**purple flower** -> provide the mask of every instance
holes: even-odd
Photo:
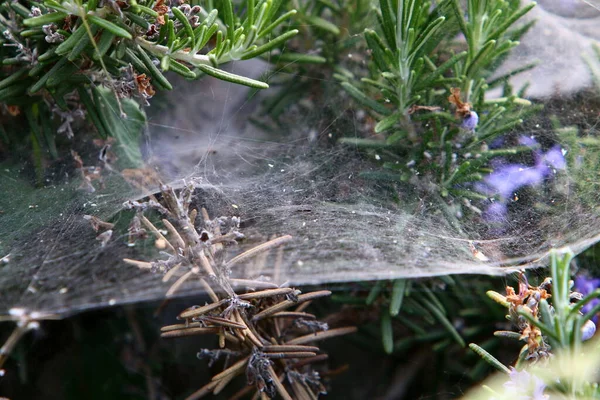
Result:
[[[580,275],[575,280],[575,286],[576,290],[585,296],[592,292],[600,287],[600,278],[590,278]],[[600,299],[596,298],[587,303],[581,310],[584,314],[588,312],[593,308],[600,303]],[[594,323],[597,323],[599,317],[595,316],[592,319]]]
[[[532,137],[524,136],[526,135],[521,135],[519,138],[519,144],[523,146],[534,148],[535,148],[539,147],[539,143]]]
[[[566,169],[566,162],[563,151],[558,145],[555,145],[547,152],[543,155],[542,159],[542,163],[546,165],[551,166],[556,169]]]
[[[487,221],[493,223],[503,223],[506,221],[507,207],[504,202],[495,201],[486,208],[483,213],[483,218]]]
[[[519,371],[512,367],[511,367],[509,375],[510,379],[504,385],[506,395],[512,395],[514,399],[523,400],[544,400],[549,399],[549,395],[544,395],[544,391],[546,386],[543,380],[535,375],[531,375],[528,371],[524,370]]]
[[[474,111],[470,111],[469,114],[468,114],[464,117],[460,126],[464,129],[470,131],[474,131],[476,127],[478,124],[479,119],[478,114]]]
[[[544,175],[542,169],[535,167],[529,167],[519,164],[510,164],[493,172],[487,176],[484,180],[490,190],[487,192],[491,195],[499,194],[502,199],[508,198],[518,189],[524,186],[535,186],[542,182]]]
[[[505,142],[505,137],[503,136],[501,136],[496,138],[491,142],[488,144],[489,149],[496,149],[501,148],[504,146]]]
[[[582,341],[586,341],[590,339],[595,335],[596,331],[596,327],[595,322],[591,320],[587,320],[584,324],[581,329],[581,339]]]
[[[519,139],[519,144],[531,148],[535,159],[535,166],[529,166],[522,164],[507,164],[504,159],[495,159],[490,163],[494,171],[485,177],[482,183],[475,185],[475,189],[481,193],[491,197],[494,196],[499,196],[498,201],[490,204],[483,214],[484,219],[493,222],[499,222],[505,219],[507,209],[506,205],[508,201],[516,191],[524,187],[531,186],[538,186],[549,176],[557,170],[561,170],[566,168],[566,163],[562,149],[557,145],[553,147],[544,153],[539,148],[539,144],[533,137],[521,136]]]
[[[500,195],[501,199],[507,199],[517,190],[525,186],[538,186],[551,171],[550,167],[557,169],[566,169],[566,162],[561,148],[557,145],[553,147],[545,153],[538,149],[539,144],[533,137],[522,136],[518,139],[520,144],[527,147],[534,148],[534,156],[536,160],[535,166],[528,166],[521,164],[506,164],[501,160],[495,160],[491,163],[494,171],[484,179],[485,187],[482,193],[492,196],[495,195]]]

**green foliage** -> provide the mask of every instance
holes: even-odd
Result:
[[[486,144],[520,124],[525,116],[538,110],[528,101],[512,93],[507,81],[510,76],[532,67],[527,66],[502,76],[491,78],[510,50],[519,45],[517,40],[531,25],[515,28],[514,24],[535,5],[521,8],[518,1],[489,0],[483,1],[468,1],[466,11],[458,0],[448,0],[434,3],[411,0],[380,0],[377,12],[379,24],[377,29],[366,29],[363,34],[372,57],[368,76],[361,79],[341,76],[342,86],[355,101],[371,113],[377,122],[374,128],[376,139],[344,138],[343,143],[359,147],[372,147],[377,143],[383,143],[379,150],[374,151],[384,167],[398,173],[401,180],[409,180],[418,175],[423,183],[434,181],[443,197],[451,193],[460,196],[472,196],[461,187],[466,182],[476,181],[489,171],[488,161],[492,158],[503,154],[489,150]],[[504,84],[504,97],[486,100],[486,91]],[[504,149],[503,152],[514,153],[519,149]],[[460,33],[464,40],[456,39]]]
[[[600,311],[600,305],[596,305],[584,314],[581,312],[582,308],[600,296],[600,290],[595,290],[584,297],[580,294],[572,291],[573,282],[570,278],[571,273],[570,268],[574,255],[570,249],[555,250],[550,253],[550,277],[536,287],[529,285],[523,274],[521,276],[518,293],[509,287],[505,296],[492,291],[488,292],[489,297],[508,308],[508,318],[517,332],[507,331],[496,331],[495,336],[515,339],[526,342],[519,353],[515,368],[521,370],[542,361],[549,363],[564,362],[569,363],[582,355],[582,342],[589,339],[595,331],[595,326],[590,319]],[[576,379],[569,382],[559,382],[555,378],[545,384],[554,392],[568,394],[584,395],[591,386],[582,380]],[[510,371],[501,362],[475,344],[470,344],[471,349],[496,368],[508,373]],[[553,355],[560,355],[559,361],[554,360]],[[568,369],[568,364],[560,367],[563,371]],[[551,296],[546,292],[551,290]]]
[[[293,8],[282,14],[281,0],[247,0],[234,8],[231,0],[207,3],[201,7],[196,0],[176,6],[164,1],[144,0],[125,2],[110,0],[24,1],[0,4],[0,55],[3,65],[0,71],[0,102],[15,115],[24,113],[35,142],[33,148],[57,158],[55,132],[72,135],[70,124],[81,118],[83,111],[102,137],[117,136],[121,139],[127,136],[124,146],[134,142],[130,125],[121,132],[123,117],[133,119],[137,129],[143,126],[145,117],[142,112],[131,107],[130,99],[145,105],[157,90],[172,90],[167,72],[173,72],[187,79],[196,79],[205,75],[247,86],[263,89],[268,87],[267,83],[221,70],[221,65],[234,60],[244,60],[261,56],[282,45],[298,32],[293,29],[278,29],[295,15]],[[23,131],[13,132],[5,128],[0,142],[13,144],[22,140]],[[12,121],[0,120],[3,126],[11,125]]]
[[[431,282],[420,282],[415,280],[401,279],[389,282],[381,281],[373,284],[367,294],[361,297],[357,294],[352,297],[335,296],[336,300],[353,304],[360,308],[361,299],[368,308],[376,308],[380,317],[379,330],[365,328],[364,335],[378,338],[373,341],[379,345],[374,347],[388,354],[400,356],[420,343],[429,343],[436,351],[454,353],[465,348],[465,338],[478,337],[483,331],[492,327],[495,318],[500,318],[501,314],[493,310],[495,304],[488,299],[480,301],[485,292],[486,286],[490,284],[490,280],[469,279],[447,276]],[[495,348],[499,343],[494,338],[488,345]]]
[[[337,0],[333,1],[316,1],[290,2],[288,12],[298,11],[287,29],[299,30],[299,34],[287,42],[283,48],[268,55],[265,59],[275,64],[276,72],[270,75],[269,83],[279,89],[277,94],[265,100],[264,109],[268,120],[261,120],[262,124],[274,122],[281,127],[283,123],[280,118],[286,108],[300,103],[299,99],[315,98],[319,93],[331,103],[334,98],[339,97],[337,85],[331,84],[333,76],[347,76],[364,59],[365,49],[358,34],[372,24],[374,14],[370,6],[371,0]]]

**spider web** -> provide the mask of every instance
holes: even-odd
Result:
[[[294,239],[283,247],[234,268],[234,277],[269,280],[279,284],[298,285],[421,277],[451,274],[505,274],[523,268],[545,265],[549,249],[566,246],[579,253],[600,239],[596,169],[588,168],[598,157],[597,148],[578,139],[594,136],[600,108],[596,93],[590,92],[571,101],[566,93],[579,92],[592,78],[586,69],[586,79],[565,86],[565,94],[557,94],[552,82],[529,75],[533,88],[553,88],[554,98],[540,97],[546,108],[540,117],[531,118],[511,136],[532,138],[546,149],[557,143],[570,162],[566,170],[553,170],[540,186],[520,188],[510,201],[501,226],[494,226],[470,209],[489,207],[489,203],[465,205],[462,199],[442,199],[433,191],[424,191],[411,183],[385,182],[364,178],[360,173],[380,170],[375,161],[356,149],[332,143],[329,135],[361,136],[366,122],[362,113],[330,98],[318,98],[288,109],[282,125],[270,132],[250,123],[248,118],[260,113],[262,101],[271,94],[257,94],[247,89],[207,78],[199,83],[177,81],[174,94],[151,111],[143,147],[146,164],[159,170],[163,180],[178,189],[191,180],[196,183],[193,208],[205,207],[211,217],[240,216],[245,240],[230,248],[230,257],[276,236],[291,235]],[[140,240],[133,246],[128,246],[128,227],[134,214],[122,208],[126,200],[141,201],[159,190],[156,184],[139,191],[116,170],[106,175],[104,185],[91,194],[81,188],[81,178],[68,160],[51,170],[44,187],[36,187],[27,173],[32,167],[3,164],[0,173],[0,238],[1,257],[7,255],[0,267],[0,314],[8,314],[11,308],[23,308],[42,317],[65,316],[88,309],[163,298],[172,282],[162,282],[160,276],[123,263],[124,258],[150,261],[161,258],[153,239]],[[112,237],[103,245],[84,215],[91,215],[114,224]],[[524,51],[508,62],[522,65],[540,56],[530,49],[553,47],[528,39]],[[267,72],[264,63],[232,63],[233,72],[257,76]],[[86,164],[94,164],[99,149],[90,144],[78,150]],[[178,294],[199,293],[202,289],[197,281],[189,280]],[[549,122],[553,114],[568,122],[560,136]],[[509,162],[531,165],[532,154],[527,152],[512,158]],[[546,69],[556,66],[561,75],[561,62],[544,63]],[[577,126],[578,132],[568,135],[569,126]],[[283,72],[274,71],[273,77],[282,76]]]

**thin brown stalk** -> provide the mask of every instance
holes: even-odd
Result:
[[[248,345],[249,341],[247,339],[246,331],[244,330],[235,330],[234,333],[237,338],[240,342],[245,344],[249,346],[251,345]]]
[[[252,329],[250,329],[250,325],[246,323],[238,310],[234,310],[233,315],[237,321],[238,321],[242,324],[244,324],[245,328],[242,332],[254,345],[260,348],[264,345],[263,344],[260,339],[256,336]]]
[[[219,301],[211,303],[201,307],[187,310],[181,313],[179,317],[183,319],[193,318],[194,317],[199,316],[220,307],[224,305],[228,302],[228,299],[223,299]]]
[[[296,318],[311,319],[316,319],[315,315],[303,312],[289,311],[290,312],[282,311],[284,312],[279,312],[272,315],[272,318]]]
[[[23,336],[27,332],[37,326],[37,322],[25,322],[16,326],[15,328],[4,344],[0,349],[0,370],[15,346]]]
[[[168,282],[173,275],[181,268],[182,264],[180,263],[179,263],[169,270],[163,277],[162,282]]]
[[[164,326],[161,328],[161,332],[166,332],[176,330],[198,327],[202,327],[202,325],[198,322],[190,322],[192,323],[184,324],[176,324],[172,325]]]
[[[319,347],[314,346],[292,345],[270,345],[262,347],[262,352],[319,352]]]
[[[97,217],[89,215],[84,215],[84,217],[83,218],[89,221],[93,228],[96,232],[101,228],[106,230],[110,230],[114,228],[114,224],[107,222],[104,221]]]
[[[281,245],[292,240],[292,236],[286,235],[281,237],[274,239],[250,249],[228,261],[225,265],[226,268],[230,268],[234,265],[246,260],[261,253]]]
[[[292,288],[278,288],[276,289],[268,289],[256,292],[245,293],[238,296],[239,298],[245,300],[256,299],[289,294],[296,290]]]
[[[297,312],[302,312],[308,308],[312,303],[312,301],[308,301],[299,305],[295,310]]]
[[[186,398],[186,400],[196,400],[201,398],[211,393],[213,390],[219,383],[218,381],[212,381],[207,384]]]
[[[235,329],[247,329],[246,325],[235,322],[230,320],[226,318],[211,316],[204,316],[200,317],[203,322],[211,323],[212,324]]]
[[[218,381],[230,375],[236,376],[237,375],[243,370],[247,363],[249,359],[249,355],[248,357],[243,358],[225,370],[211,378],[211,381]]]
[[[271,282],[260,281],[256,280],[240,279],[229,279],[233,287],[241,287],[257,289],[274,289],[279,287],[279,286]]]
[[[236,232],[232,232],[210,239],[210,243],[214,245],[219,244],[225,242],[229,242],[234,241],[237,239],[242,239],[243,237],[242,233]]]
[[[219,300],[218,296],[216,295],[211,286],[207,283],[205,279],[201,278],[200,281],[200,282],[205,290],[213,302],[218,302]]]
[[[216,275],[213,268],[208,259],[202,250],[201,250],[197,252],[198,258],[200,259],[200,263],[203,268],[208,275],[211,276],[216,276]]]
[[[227,400],[239,400],[245,398],[251,391],[255,389],[255,387],[250,385],[246,385]]]
[[[171,297],[183,284],[186,281],[194,274],[194,270],[190,270],[183,275],[170,287],[165,296],[167,297]]]
[[[189,336],[207,334],[215,334],[219,332],[219,328],[213,327],[194,327],[194,328],[175,330],[168,331],[161,333],[161,338],[172,338]]]
[[[209,225],[210,223],[210,219],[207,211],[203,206],[201,209],[201,214],[205,225]]]
[[[319,354],[314,357],[300,360],[288,367],[291,368],[298,369],[306,365],[319,362],[324,361],[328,359],[328,355],[326,354]]]
[[[308,358],[313,357],[317,355],[315,352],[285,352],[281,353],[265,353],[265,356],[272,359],[285,359],[304,358]]]
[[[281,382],[280,379],[273,369],[274,368],[270,365],[269,364],[268,369],[269,373],[277,390],[281,397],[285,400],[293,400],[293,399],[289,394]]]
[[[135,266],[141,269],[151,269],[152,267],[152,263],[141,261],[125,258],[124,257],[123,261],[128,264]]]
[[[297,301],[290,300],[286,300],[281,302],[262,311],[254,316],[251,320],[256,321],[265,318],[271,315],[303,302],[330,295],[332,293],[329,291],[318,291],[299,295]]]
[[[223,349],[226,345],[226,339],[224,329],[219,330],[218,339],[219,348]]]
[[[220,380],[218,384],[213,391],[213,395],[218,395],[226,386],[228,384],[236,377],[232,374],[227,376]]]
[[[154,234],[157,239],[164,240],[165,243],[170,250],[175,254],[177,254],[173,246],[160,232],[145,216],[140,214],[140,219],[143,224]]]
[[[224,336],[226,341],[229,341],[237,345],[238,345],[241,343],[239,339],[235,336],[232,334],[228,332],[224,332]]]
[[[276,336],[274,337],[281,338],[282,336],[282,326],[281,322],[283,322],[279,319],[273,319],[272,322],[275,333]],[[277,343],[274,338],[272,338],[272,342],[275,344]]]
[[[353,333],[357,331],[357,327],[345,327],[341,328],[338,328],[325,331],[322,331],[298,337],[288,341],[286,344],[303,344],[310,343],[323,340],[334,337]]]
[[[172,224],[166,219],[162,219],[162,221],[165,226],[175,241],[177,247],[181,249],[185,249],[185,243],[184,241],[178,232]]]
[[[307,389],[302,383],[295,380],[291,380],[290,385],[291,386],[294,393],[295,397],[296,400],[312,400],[317,399],[313,392],[312,391]]]
[[[198,210],[193,208],[189,214],[189,218],[192,224],[194,224],[198,214]]]

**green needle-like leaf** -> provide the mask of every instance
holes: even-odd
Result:
[[[270,86],[266,83],[249,78],[227,72],[210,66],[204,65],[199,65],[196,67],[206,74],[222,80],[255,88],[264,89],[268,88]]]
[[[105,19],[98,17],[94,15],[88,15],[87,20],[96,25],[113,33],[114,35],[128,39],[132,39],[132,35],[128,31],[113,23]]]
[[[387,354],[391,354],[393,352],[394,348],[393,331],[392,320],[389,313],[382,312],[381,317],[381,322],[382,342],[384,350]]]
[[[48,13],[40,16],[29,18],[22,21],[25,26],[33,27],[46,25],[62,21],[69,15],[62,12],[55,12],[53,13]]]
[[[294,36],[299,32],[295,29],[285,33],[263,45],[256,48],[244,54],[241,59],[245,60],[249,59],[254,58],[277,47],[281,45]]]
[[[494,357],[484,349],[476,344],[472,343],[468,347],[475,352],[492,366],[498,370],[505,373],[509,374],[510,370]]]
[[[390,316],[396,316],[399,314],[407,287],[407,279],[399,279],[394,282],[392,291],[392,295],[391,299],[389,313],[390,311]]]

